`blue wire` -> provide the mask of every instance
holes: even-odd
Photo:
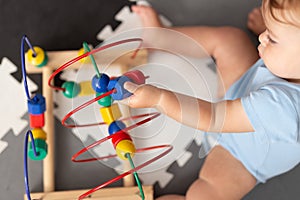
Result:
[[[24,45],[25,41],[31,50],[32,48],[33,54],[33,56],[36,56],[37,55],[33,47],[29,41],[29,40],[26,35],[24,35],[21,40],[21,60],[22,74],[24,82],[24,86],[27,98],[28,100],[32,99],[30,97],[30,95],[27,82],[27,76],[25,64],[25,52],[24,48],[25,44]]]
[[[32,148],[34,152],[34,156],[37,156],[37,153],[34,141],[34,138],[30,129],[26,133],[24,143],[24,177],[25,189],[27,197],[28,200],[31,200],[30,193],[29,185],[28,172],[28,140],[29,136],[31,138],[31,142]],[[22,74],[24,82],[24,86],[26,94],[28,100],[32,100],[35,101],[35,98],[30,99],[30,95],[27,82],[27,76],[25,64],[25,52],[24,48],[25,44],[24,45],[25,41],[31,50],[32,48],[33,53],[33,57],[37,55],[34,49],[26,35],[25,34],[22,38],[21,43],[21,58]]]
[[[31,140],[31,144],[34,152],[34,154],[36,157],[37,155],[36,149],[33,136],[31,130],[28,130],[25,136],[24,145],[24,177],[25,189],[27,197],[28,200],[31,200],[30,193],[29,185],[28,174],[28,143],[28,139],[30,136]]]

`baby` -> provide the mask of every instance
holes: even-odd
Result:
[[[259,37],[260,44],[257,51],[245,33],[238,29],[230,27],[175,27],[169,28],[182,33],[192,38],[204,47],[207,52],[215,59],[219,74],[226,90],[223,100],[216,103],[212,103],[199,99],[170,91],[147,84],[139,86],[129,82],[125,82],[125,88],[134,94],[128,100],[129,106],[136,108],[155,108],[181,123],[204,131],[208,134],[220,134],[218,145],[214,146],[207,156],[197,179],[189,188],[185,196],[175,195],[167,195],[157,199],[162,200],[230,200],[241,199],[259,183],[264,183],[269,179],[285,172],[296,166],[300,160],[300,146],[298,142],[300,123],[300,61],[298,57],[300,52],[300,0],[263,0],[261,11],[266,29]],[[132,10],[140,16],[145,27],[162,27],[157,15],[151,7],[139,6],[133,6]],[[193,115],[188,119],[182,117],[184,111]],[[188,105],[192,101],[196,101],[198,108]],[[194,109],[198,109],[200,114],[195,114]]]

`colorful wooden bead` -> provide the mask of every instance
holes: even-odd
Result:
[[[36,114],[38,115],[30,114],[29,113],[30,123],[30,127],[35,128],[39,128],[44,126],[45,122],[44,117],[44,113],[40,114]]]
[[[90,81],[84,81],[79,83],[80,87],[80,94],[79,92],[78,96],[86,96],[93,95],[95,93],[93,89]]]
[[[143,73],[139,70],[135,70],[127,72],[123,75],[126,76],[132,80],[133,82],[139,85],[141,84],[145,84],[145,79],[146,79]]]
[[[113,135],[112,140],[111,140],[114,147],[115,149],[117,145],[120,141],[124,140],[128,140],[132,141],[132,140],[129,134],[123,131],[120,131],[114,134]]]
[[[75,82],[71,81],[67,81],[62,84],[62,88],[64,88],[65,89],[63,93],[65,97],[69,98],[73,98],[77,96],[80,92],[81,88],[80,89],[80,85]]]
[[[34,47],[33,48],[36,54],[37,55],[35,55],[31,48],[28,50],[27,55],[28,62],[35,66],[40,67],[42,67],[46,65],[48,60],[47,54],[45,52],[42,48],[36,46]]]
[[[114,100],[121,100],[128,97],[132,95],[132,93],[131,93],[124,88],[124,83],[128,81],[132,81],[131,82],[133,81],[126,76],[121,76],[117,78],[110,81],[107,88],[109,89],[107,90],[111,90],[115,89],[116,91],[113,93],[111,95]]]
[[[34,141],[35,147],[37,154],[37,156],[35,156],[33,148],[31,142],[28,143],[29,146],[28,151],[28,155],[30,159],[35,160],[42,160],[46,157],[47,153],[47,145],[45,141],[46,140],[39,139],[35,139]]]
[[[78,61],[82,63],[86,63],[90,62],[90,58],[89,60],[88,57],[85,57],[81,59]],[[80,56],[86,53],[83,47],[81,48],[80,48],[78,52],[78,56]]]
[[[39,128],[35,128],[32,130],[31,131],[34,139],[40,139],[45,141],[47,139],[47,135],[45,131],[43,129]],[[29,136],[29,141],[31,141],[31,139]]]
[[[36,94],[33,98],[27,101],[28,108],[28,112],[31,114],[32,114],[36,115],[41,114],[45,112],[46,108],[45,98],[40,94]]]
[[[114,89],[116,84],[117,84],[118,81],[120,77],[111,77],[111,78],[107,86],[107,90],[109,91]]]
[[[129,153],[133,158],[134,154],[136,151],[135,147],[132,141],[130,140],[123,140],[119,142],[116,146],[116,152],[119,157],[124,160],[128,159],[126,158],[126,154],[128,154]]]
[[[112,97],[109,95],[105,97],[100,99],[97,101],[99,105],[106,107],[108,107],[112,105],[113,101]],[[96,93],[96,95],[97,97],[105,93],[105,92],[103,93]]]
[[[48,63],[48,57],[46,53],[45,52],[45,57],[44,61],[40,64],[36,66],[36,67],[40,68],[44,66]]]
[[[126,126],[122,121],[115,121],[113,122],[110,124],[109,123],[108,131],[110,135],[111,135],[127,127]]]
[[[100,112],[102,116],[103,120],[106,124],[109,124],[114,121],[121,117],[122,115],[120,110],[118,104],[113,104],[109,107],[104,107],[100,108]]]
[[[96,74],[92,79],[92,86],[95,91],[96,92],[101,93],[109,91],[107,90],[107,86],[108,86],[110,80],[109,76],[103,73],[102,73],[99,78]]]

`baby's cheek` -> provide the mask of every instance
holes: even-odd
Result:
[[[277,61],[269,57],[265,57],[267,58],[263,58],[265,64],[268,69],[275,75],[281,77],[283,76],[281,69],[278,67],[279,63],[277,63]]]

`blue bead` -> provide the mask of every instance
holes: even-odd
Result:
[[[112,90],[116,87],[115,86],[117,83],[120,77],[116,77],[116,78],[111,79],[109,82],[107,87],[108,91]]]
[[[115,121],[113,122],[109,125],[108,130],[109,134],[111,135],[127,127],[126,126],[122,121]]]
[[[110,95],[115,100],[121,100],[128,97],[132,95],[132,93],[131,93],[125,89],[124,88],[124,83],[128,81],[132,82],[133,81],[126,76],[121,76],[115,79],[111,80],[110,81],[107,88],[110,90],[116,89],[116,91]]]
[[[45,98],[40,94],[36,94],[33,98],[27,101],[28,108],[28,112],[35,115],[44,113],[46,110],[46,105]]]
[[[103,73],[102,73],[100,77],[99,78],[96,74],[92,79],[92,86],[95,92],[100,93],[107,92],[107,87],[110,80],[109,76]]]

